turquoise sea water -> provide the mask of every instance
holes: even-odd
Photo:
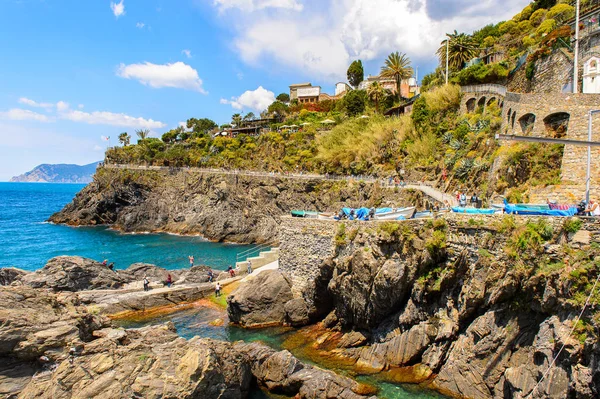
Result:
[[[227,315],[221,310],[202,306],[195,308],[183,310],[170,314],[143,321],[116,321],[124,328],[137,328],[145,326],[165,323],[171,321],[175,326],[179,335],[187,339],[197,336],[233,342],[238,341],[253,342],[260,341],[277,350],[283,350],[284,341],[294,333],[295,329],[279,327],[260,329],[243,329],[228,324]],[[380,380],[375,376],[353,376],[359,381],[375,386],[378,390],[378,397],[382,399],[441,399],[446,397],[414,384],[394,384]],[[257,390],[252,394],[251,399],[282,398]],[[301,351],[291,350],[293,354],[301,360],[310,364],[315,364],[310,360],[304,357]],[[219,318],[223,319],[225,323],[221,326],[211,326],[210,322]],[[346,370],[339,369],[338,373],[347,374]]]
[[[104,227],[69,227],[50,224],[45,222],[51,214],[62,209],[85,186],[80,184],[6,183],[0,183],[0,267],[16,267],[26,270],[35,270],[43,267],[50,258],[61,255],[78,255],[101,261],[105,259],[115,263],[115,268],[125,268],[136,262],[152,263],[168,269],[189,267],[188,256],[193,255],[197,265],[204,264],[224,271],[228,265],[235,263],[236,255],[252,246],[212,243],[200,237],[185,237],[166,234],[123,234]]]

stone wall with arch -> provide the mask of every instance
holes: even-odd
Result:
[[[504,99],[504,106],[502,110],[502,121],[501,133],[506,134],[528,136],[563,138],[587,141],[588,135],[588,111],[600,108],[600,94],[521,93],[514,93],[508,92]],[[566,145],[564,151],[561,173],[561,179],[564,184],[585,184],[587,156],[587,147],[580,146]],[[600,185],[600,148],[592,148],[592,184]],[[600,141],[600,115],[594,115],[593,122],[592,141]]]

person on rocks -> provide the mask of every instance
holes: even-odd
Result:
[[[253,271],[251,262],[252,261],[248,260],[247,271],[248,274],[252,274]]]
[[[194,257],[195,256],[191,255],[189,256],[188,256],[190,267],[190,268],[194,266]]]
[[[595,198],[591,198],[588,206],[585,210],[585,211],[589,216],[593,216],[596,217],[600,216],[600,206],[598,203],[596,198],[594,197]]]
[[[70,364],[73,364],[76,354],[77,356],[77,351],[75,347],[73,346],[71,347],[70,348],[68,354],[68,359]]]
[[[108,269],[112,271],[114,271],[114,262],[112,262],[108,265]]]
[[[167,287],[171,287],[173,280],[172,282],[172,278],[171,274],[168,274],[167,276],[166,283]]]
[[[144,275],[143,284],[144,291],[149,291],[149,281],[146,275],[145,277]]]
[[[210,270],[209,268],[208,273],[208,282],[213,282],[214,276],[214,274],[211,268]]]
[[[106,259],[104,259],[102,263],[103,266],[107,266],[107,264],[108,260]]]
[[[230,265],[227,270],[232,278],[235,277],[235,271],[231,265]]]
[[[217,282],[215,286],[215,296],[218,297],[221,295],[221,286],[219,282]]]

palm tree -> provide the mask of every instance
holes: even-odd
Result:
[[[124,146],[126,146],[130,144],[130,137],[127,132],[122,132],[124,133],[120,133],[118,137],[120,143]]]
[[[386,90],[384,88],[379,82],[375,81],[367,88],[367,93],[370,99],[374,101],[375,102],[376,110],[377,114],[379,112],[378,103],[384,98],[386,94]]]
[[[149,137],[150,131],[149,129],[140,129],[135,131],[140,140],[144,140]]]
[[[238,127],[241,125],[242,119],[241,115],[239,113],[235,113],[237,114],[232,115],[232,124]]]
[[[396,83],[396,87],[398,98],[401,98],[401,81],[413,77],[413,70],[410,65],[411,63],[410,59],[404,53],[394,52],[389,55],[385,61],[384,65],[381,69],[380,77],[385,78],[394,79]]]
[[[442,42],[437,52],[441,65],[445,65],[446,61],[446,54],[448,51],[448,63],[450,69],[456,71],[461,70],[466,63],[478,56],[480,50],[477,43],[473,39],[472,37],[463,33],[459,34],[456,30],[451,34],[447,34],[448,38]]]

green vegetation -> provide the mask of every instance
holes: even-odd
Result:
[[[535,221],[530,221],[516,229],[508,242],[508,253],[513,257],[517,258],[525,254],[534,254],[540,252],[542,244],[553,238],[554,231],[552,227],[544,218],[540,218]]]
[[[413,77],[413,71],[410,60],[406,55],[398,52],[394,52],[389,55],[385,61],[380,73],[380,77],[394,79],[396,83],[396,89],[398,98],[400,98],[401,88],[401,81]]]
[[[574,233],[578,232],[581,228],[583,224],[582,220],[576,217],[572,218],[569,218],[564,221],[562,226],[563,230],[567,233]]]
[[[352,62],[347,71],[347,78],[349,83],[353,88],[357,88],[360,83],[364,80],[364,71],[363,66],[361,60],[356,60]]]
[[[337,247],[342,246],[346,244],[346,225],[343,223],[339,223],[337,232],[334,239]]]

